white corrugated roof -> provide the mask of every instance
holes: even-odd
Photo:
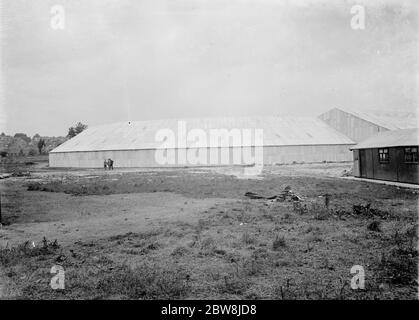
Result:
[[[263,129],[263,145],[300,145],[355,144],[352,140],[332,128],[318,118],[305,117],[225,117],[223,118],[179,119],[156,120],[123,122],[98,126],[89,128],[56,148],[50,152],[66,152],[104,150],[121,150],[152,149],[161,148],[162,142],[156,140],[156,134],[160,129],[171,129],[177,137],[178,127],[178,121],[185,121],[187,131],[194,129],[203,129],[207,135],[208,144],[210,129],[240,129]],[[198,147],[194,142],[188,142],[186,147]],[[252,138],[256,132],[251,131]],[[208,145],[198,145],[203,148]]]
[[[384,131],[370,137],[351,148],[352,149],[380,148],[388,147],[407,146],[419,146],[419,129],[403,129],[405,130]]]
[[[368,109],[364,110],[354,109],[348,109],[339,107],[338,109],[375,124],[390,130],[406,129],[415,128],[419,128],[419,120],[417,112],[410,112],[394,110],[380,110]]]

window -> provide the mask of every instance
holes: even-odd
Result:
[[[405,162],[408,163],[418,163],[418,147],[406,147],[404,150],[405,158]]]
[[[380,148],[379,150],[378,148],[379,158],[379,162],[382,163],[388,163],[389,161],[389,149],[387,148]]]

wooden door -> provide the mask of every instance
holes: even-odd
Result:
[[[359,162],[360,176],[363,177],[367,177],[367,167],[366,150],[364,149],[360,149],[359,152]]]

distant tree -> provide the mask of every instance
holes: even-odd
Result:
[[[7,146],[7,150],[6,150],[9,154],[10,155],[18,155],[25,152],[23,151],[26,150],[27,150],[29,145],[28,143],[21,138],[19,137],[17,138],[13,137]]]
[[[28,151],[28,155],[31,156],[35,156],[36,154],[36,149],[31,149]]]
[[[68,134],[67,137],[70,138],[71,138],[77,135],[75,131],[75,128],[74,127],[70,127],[68,130]]]
[[[0,134],[0,136],[2,136],[3,137],[7,135],[3,132]]]
[[[26,142],[29,143],[31,142],[31,138],[26,135],[27,134],[21,133],[17,133],[13,136],[16,138],[20,138]]]
[[[37,145],[39,153],[39,154],[43,154],[42,153],[43,148],[46,146],[45,140],[41,138],[38,142]]]
[[[37,140],[41,138],[39,134],[38,133],[36,134],[32,137],[32,140]]]
[[[87,129],[88,126],[79,122],[78,122],[75,127],[71,127],[68,129],[68,133],[67,137],[69,138],[73,138],[74,137],[86,129]]]

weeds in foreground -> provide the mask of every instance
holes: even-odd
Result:
[[[23,258],[54,254],[60,247],[57,240],[53,241],[49,241],[44,237],[41,243],[37,244],[31,243],[27,241],[15,247],[9,248],[8,247],[0,249],[0,264],[4,267],[8,267],[19,263]]]
[[[186,296],[189,286],[189,273],[183,268],[175,264],[166,264],[146,262],[134,268],[126,266],[122,266],[102,278],[98,282],[97,289],[101,296],[118,295],[132,299],[178,299]]]
[[[341,279],[338,281],[330,281],[317,283],[307,280],[297,284],[293,279],[285,279],[284,281],[277,283],[273,286],[272,295],[275,299],[289,300],[292,299],[347,299],[352,293],[348,285],[348,283],[345,279]]]
[[[381,281],[397,285],[406,285],[414,283],[418,277],[417,263],[418,255],[418,250],[416,246],[417,242],[416,226],[413,226],[403,233],[396,231],[390,240],[393,247],[388,254],[384,254],[380,257],[378,265],[379,278]]]
[[[316,203],[312,203],[308,210],[313,214],[314,219],[319,220],[325,220],[329,218],[330,214],[330,210],[326,207],[322,205]]]
[[[256,243],[256,237],[248,232],[249,231],[245,231],[242,236],[242,239],[245,244],[247,244],[247,245]]]
[[[233,273],[229,273],[225,275],[224,275],[221,281],[218,285],[218,289],[221,293],[225,293],[237,295],[242,295],[248,288],[250,284],[248,279],[247,278],[239,277],[235,274]]]
[[[272,247],[273,250],[276,251],[282,248],[286,247],[286,241],[284,237],[285,236],[276,235],[276,236],[273,242]]]
[[[308,209],[306,204],[304,204],[299,201],[294,201],[293,204],[293,208],[294,212],[299,213],[297,214],[303,215],[307,213],[308,213]]]
[[[189,249],[183,246],[178,246],[172,251],[171,255],[174,257],[181,257],[188,254],[190,252]]]

